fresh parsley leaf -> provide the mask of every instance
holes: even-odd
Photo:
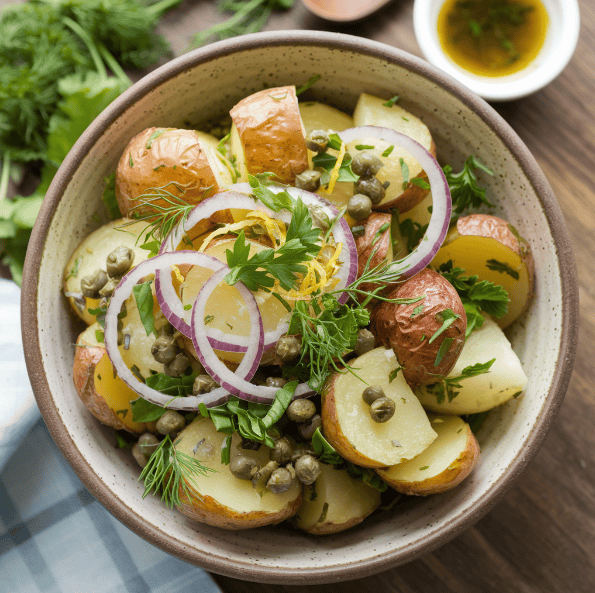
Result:
[[[153,309],[154,305],[154,301],[151,286],[151,282],[143,282],[145,283],[135,285],[133,288],[133,293],[139,313],[140,318],[148,337],[152,333],[156,335],[155,326],[155,321]]]
[[[133,422],[152,422],[158,420],[167,411],[165,407],[158,406],[140,397],[139,398],[130,402],[132,411],[132,418]]]
[[[455,389],[462,389],[460,382],[463,380],[489,372],[490,369],[496,359],[495,358],[484,363],[478,363],[465,367],[459,376],[449,376],[437,383],[425,386],[425,389],[436,397],[438,404],[442,404],[447,397],[449,403],[460,393]]]
[[[323,152],[316,155],[312,158],[313,165],[322,169],[327,173],[326,177],[322,176],[321,179],[321,184],[327,184],[330,178],[327,174],[332,171],[335,166],[338,158],[328,153]],[[356,182],[360,177],[354,173],[351,167],[352,159],[350,154],[346,153],[343,158],[339,171],[337,182]]]
[[[409,252],[412,252],[423,238],[429,225],[425,225],[415,222],[411,219],[406,219],[399,223],[399,226],[401,234],[407,241],[407,248]]]
[[[477,208],[483,204],[492,207],[494,206],[486,197],[486,189],[479,187],[477,177],[474,172],[476,169],[480,169],[492,177],[494,173],[471,154],[466,161],[463,170],[458,173],[453,173],[453,168],[449,165],[444,166],[443,170],[450,189],[452,201],[453,216],[458,216],[464,211],[470,208]]]
[[[395,380],[399,372],[403,370],[403,367],[399,366],[389,373],[389,383],[390,383],[394,380]]]
[[[278,212],[283,209],[292,212],[295,205],[295,200],[285,191],[275,193],[266,186],[271,184],[270,178],[273,174],[265,173],[256,176],[248,175],[248,179],[253,195],[269,208],[274,211]]]
[[[96,339],[98,343],[104,343],[104,331],[100,330],[96,330],[95,333]]]
[[[488,414],[488,411],[467,415],[462,416],[462,419],[469,424],[471,430],[475,435],[480,428]]]
[[[406,189],[409,183],[409,169],[403,158],[399,158],[399,162],[403,178],[403,183],[402,185],[403,189]]]
[[[436,314],[441,316],[442,321],[442,325],[432,336],[429,340],[430,344],[453,324],[455,320],[460,318],[460,315],[454,313],[451,309],[448,308]]]
[[[507,274],[516,280],[519,280],[519,273],[511,268],[508,264],[499,261],[495,259],[489,259],[486,263],[486,267],[491,270]]]
[[[411,179],[409,182],[416,186],[427,190],[431,189],[431,186],[423,179],[419,177],[418,177]]]
[[[171,377],[163,373],[158,373],[151,375],[146,378],[145,383],[150,387],[165,394],[175,396],[184,396],[191,395],[194,381],[198,373],[194,371],[194,373],[177,378]]]

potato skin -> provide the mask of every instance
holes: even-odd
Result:
[[[391,214],[385,213],[372,213],[368,218],[359,223],[365,227],[364,234],[357,237],[355,240],[358,257],[358,277],[362,276],[369,258],[375,250],[375,253],[371,259],[369,269],[373,269],[384,261],[390,256],[391,246],[390,226],[392,218]],[[367,291],[373,291],[378,286],[370,283],[361,284],[361,289]],[[377,235],[384,224],[388,224],[388,228],[379,235]]]
[[[426,295],[423,299],[413,304],[405,305],[383,302],[372,311],[372,331],[380,343],[393,349],[399,363],[403,368],[404,377],[411,386],[438,382],[450,371],[456,362],[464,344],[467,323],[465,311],[457,292],[449,282],[439,274],[429,269],[425,269],[388,294],[388,298],[412,298]],[[440,312],[449,309],[460,316],[430,344],[430,339],[443,325]],[[439,365],[435,366],[436,357],[443,342],[447,337],[453,340],[443,357]],[[414,310],[420,306],[424,306],[421,312],[414,314]]]
[[[149,189],[167,186],[167,190],[190,204],[198,204],[204,197],[217,193],[220,189],[207,157],[205,150],[194,131],[181,129],[152,127],[146,129],[134,137],[123,152],[116,171],[116,197],[123,216],[129,216],[133,208],[139,203],[134,201]],[[144,214],[152,212],[149,207],[135,208],[135,213]],[[155,204],[168,205],[162,200],[158,200]]]
[[[277,175],[283,183],[293,183],[296,175],[305,170],[308,165],[307,151],[297,99],[294,86],[286,86],[262,90],[243,99],[232,108],[230,114],[238,132],[245,154],[247,170],[253,174],[265,172],[271,172]]]

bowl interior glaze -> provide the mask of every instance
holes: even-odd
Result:
[[[23,323],[28,366],[35,393],[52,435],[86,486],[117,518],[150,542],[183,559],[219,573],[250,580],[288,584],[338,581],[362,576],[400,564],[449,540],[486,513],[539,447],[562,399],[570,376],[576,338],[576,280],[573,260],[561,213],[545,178],[521,141],[488,105],[428,64],[394,48],[348,36],[313,32],[285,32],[255,35],[219,43],[179,58],[143,79],[110,106],[89,128],[63,164],[45,200],[28,255],[23,296]],[[89,233],[108,219],[100,198],[104,178],[114,171],[121,153],[131,137],[148,126],[189,126],[225,114],[239,99],[266,86],[305,83],[314,73],[322,76],[312,89],[312,97],[350,111],[362,91],[389,98],[398,92],[403,105],[424,120],[434,135],[440,161],[460,166],[467,155],[473,154],[496,171],[495,177],[487,180],[489,196],[497,202],[497,212],[512,222],[529,241],[534,254],[536,275],[535,297],[527,313],[509,335],[530,379],[525,395],[491,412],[479,435],[483,461],[470,478],[454,491],[424,499],[409,499],[392,511],[378,514],[351,530],[330,537],[309,536],[282,526],[233,533],[192,522],[151,496],[143,500],[136,462],[115,447],[111,430],[100,425],[85,409],[74,390],[72,379],[73,344],[81,329],[61,292],[63,268],[75,247]]]

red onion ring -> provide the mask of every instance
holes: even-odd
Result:
[[[346,143],[367,138],[375,138],[406,149],[410,152],[426,172],[432,192],[433,205],[431,218],[425,236],[411,254],[400,260],[393,262],[392,267],[403,267],[402,273],[405,278],[416,274],[426,267],[432,260],[442,244],[449,228],[452,206],[449,186],[441,167],[433,156],[420,144],[411,138],[392,129],[374,126],[362,126],[344,130],[338,134],[342,141]]]
[[[191,264],[209,267],[213,259],[208,255],[194,251],[178,251],[171,253],[165,253],[141,262],[122,278],[111,298],[105,318],[105,345],[107,353],[118,376],[134,391],[141,397],[154,404],[171,409],[190,411],[197,410],[200,403],[204,403],[208,407],[221,405],[229,399],[230,394],[223,386],[205,394],[190,396],[177,399],[155,390],[138,380],[122,359],[118,346],[118,316],[125,301],[132,293],[133,287],[146,276],[173,265]],[[237,376],[250,380],[258,368],[262,353],[262,347],[257,339],[256,346],[247,350],[236,372]],[[255,326],[262,326],[262,320],[253,294],[239,281],[235,286],[245,301]],[[230,269],[216,259],[221,268],[217,273],[226,274]]]

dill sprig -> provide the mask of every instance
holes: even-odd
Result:
[[[191,494],[186,483],[194,480],[191,477],[217,471],[204,465],[197,460],[190,456],[174,449],[179,440],[173,444],[168,434],[153,453],[140,475],[139,481],[143,481],[145,488],[142,497],[144,498],[153,491],[157,493],[161,489],[161,499],[168,507],[172,508],[181,504],[179,493],[180,485],[183,492],[190,500]]]

